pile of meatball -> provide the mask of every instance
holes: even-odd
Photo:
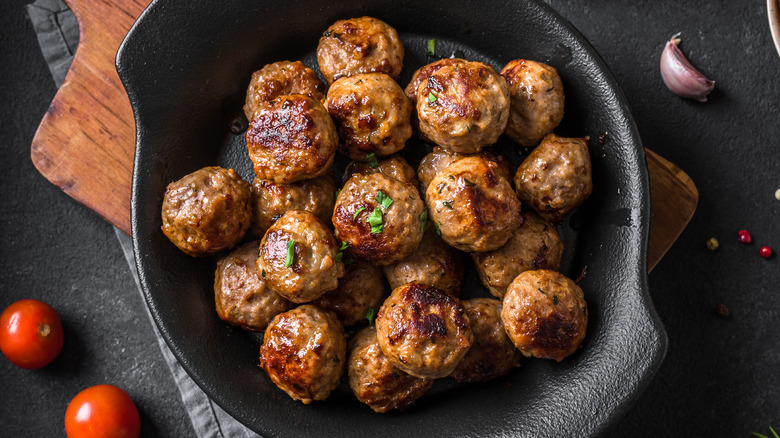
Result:
[[[167,186],[162,207],[162,231],[183,253],[199,258],[233,248],[249,235],[257,239],[238,247],[218,261],[214,285],[217,315],[228,323],[265,334],[259,354],[260,366],[280,389],[305,404],[326,399],[345,374],[356,397],[376,412],[406,409],[427,392],[436,379],[450,377],[459,382],[486,381],[509,373],[529,357],[562,360],[577,350],[585,335],[588,312],[582,289],[559,271],[564,248],[555,224],[591,195],[591,162],[585,139],[559,137],[552,133],[563,118],[564,92],[557,70],[538,61],[512,60],[498,73],[488,64],[456,58],[441,59],[418,69],[404,90],[398,83],[405,51],[395,29],[375,18],[365,17],[335,22],[322,34],[317,51],[318,66],[327,86],[315,71],[298,61],[270,63],[252,75],[244,109],[249,122],[245,140],[256,177],[250,186],[231,169],[207,166]],[[464,253],[469,253],[481,281],[492,296],[460,300],[464,269]],[[434,146],[414,170],[398,153],[415,132]],[[502,134],[530,152],[515,172],[507,158],[491,148]],[[332,165],[337,151],[353,160],[338,185]]]

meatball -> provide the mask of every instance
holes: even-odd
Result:
[[[263,344],[260,349],[260,365],[275,384],[295,400],[308,404],[313,400],[325,400],[338,385],[346,366],[346,337],[342,326],[334,314],[311,305],[303,305],[289,311],[277,315],[265,331]]]
[[[501,247],[521,223],[521,204],[508,182],[495,172],[496,164],[477,157],[467,157],[452,164],[436,176],[428,187],[426,193],[426,201],[430,217],[439,229],[443,240],[458,249],[468,252],[477,251],[490,251]]]
[[[435,146],[432,152],[423,157],[419,164],[417,173],[420,181],[420,190],[424,193],[430,183],[437,174],[451,164],[461,159],[473,155],[467,154],[455,153],[439,146]],[[511,164],[507,158],[502,154],[488,147],[484,149],[475,155],[487,161],[493,162],[497,165],[494,169],[499,176],[504,178],[511,183],[512,177]]]
[[[233,246],[242,240],[250,224],[251,210],[251,194],[249,186],[234,170],[214,166],[202,168],[168,185],[165,192],[162,207],[162,231],[180,250],[191,256],[198,257],[211,255]]]
[[[473,334],[464,310],[457,299],[434,287],[418,283],[411,283],[395,289],[380,308],[376,319],[377,339],[382,351],[395,366],[409,374],[422,378],[439,378],[449,375],[465,355],[473,343]]]
[[[588,315],[586,302],[581,288],[569,278],[555,271],[547,270],[532,270],[523,272],[510,284],[504,297],[501,316],[507,334],[517,348],[527,357],[554,359],[559,362],[577,350],[586,333]]]
[[[525,211],[523,215],[522,225],[516,229],[505,245],[493,251],[471,254],[478,274],[483,284],[493,296],[502,299],[510,283],[521,273],[528,270],[544,269],[559,270],[561,264],[564,247],[563,243],[554,225],[542,219],[534,211]]]
[[[329,84],[343,76],[350,76],[355,74],[377,72],[384,73],[397,80],[403,65],[404,49],[396,30],[383,21],[370,17],[362,17],[337,21],[326,30],[321,37],[317,49],[317,58],[320,70]]]
[[[260,179],[272,180],[278,184],[284,184],[318,176],[330,170],[338,144],[338,136],[334,125],[325,108],[316,100],[306,95],[285,95],[260,105],[252,120],[246,135],[249,156],[253,163],[255,173]]]
[[[506,374],[521,364],[522,355],[506,334],[501,318],[502,302],[492,298],[477,298],[461,301],[471,325],[474,336],[474,343],[462,360],[451,375],[457,382],[484,382]]]
[[[312,213],[325,224],[329,223],[332,214],[336,196],[336,188],[334,176],[329,172],[318,177],[287,184],[277,184],[272,181],[255,178],[251,188],[254,203],[251,227],[252,233],[261,238],[270,226],[287,211],[296,210],[304,210]]]
[[[532,206],[546,221],[558,222],[582,202],[592,193],[592,178],[591,163],[587,145],[584,139],[559,137],[549,133],[536,148],[526,157],[517,170],[514,178],[518,197],[524,202]]]
[[[425,379],[412,376],[395,367],[392,363],[383,353],[377,342],[377,332],[375,327],[371,326],[360,331],[350,340],[349,349],[348,368],[349,384],[356,397],[376,412],[383,413],[394,409],[403,410],[411,406],[414,402],[428,391],[434,383],[434,379]]]
[[[390,284],[390,289],[395,289],[407,283],[417,282],[433,286],[455,297],[460,297],[463,278],[464,268],[462,253],[447,245],[435,232],[433,226],[427,225],[423,238],[415,252],[403,259],[390,265],[384,266],[384,273]]]
[[[253,241],[235,250],[218,261],[214,282],[215,300],[217,313],[221,319],[231,324],[253,331],[263,331],[277,314],[293,308],[295,304],[283,298],[266,287],[265,281],[257,272],[257,264],[259,241]]]
[[[366,155],[373,152],[378,157],[388,156],[402,149],[412,134],[410,119],[412,105],[398,84],[384,73],[368,73],[341,78],[333,83],[327,94],[325,105],[337,128],[340,140],[339,151],[355,160],[365,160]]]
[[[335,290],[327,292],[311,303],[323,309],[331,310],[336,313],[344,326],[351,326],[365,319],[370,308],[378,309],[387,291],[381,268],[366,261],[354,258],[348,252],[343,255],[345,266],[345,274],[339,281],[338,286]]]
[[[337,238],[348,244],[356,256],[369,260],[376,264],[385,265],[406,257],[416,249],[423,235],[423,212],[425,208],[417,190],[411,183],[405,183],[378,172],[369,174],[355,174],[344,185],[337,198],[332,220]]]
[[[509,62],[501,71],[509,86],[510,94],[510,112],[505,134],[514,141],[523,146],[536,146],[542,138],[560,124],[564,114],[564,98],[563,85],[556,69],[543,63],[528,60],[518,59]]]
[[[316,72],[299,61],[282,61],[267,65],[252,74],[246,97],[244,112],[248,120],[252,120],[254,114],[260,105],[283,95],[300,94],[308,95],[318,101],[323,101],[326,86],[319,78]]]
[[[405,183],[410,183],[416,188],[419,184],[416,177],[414,168],[409,165],[404,158],[399,155],[394,155],[384,159],[369,162],[361,160],[356,160],[349,163],[344,173],[343,178],[345,182],[355,174],[359,173],[365,175],[379,172],[388,177],[393,178]]]
[[[485,146],[495,143],[505,129],[509,114],[509,91],[505,80],[490,66],[479,62],[469,61],[463,63],[445,66],[431,73],[426,80],[421,82],[417,89],[416,108],[420,133],[427,140],[456,152],[465,153],[475,153]]]
[[[338,256],[339,246],[331,231],[311,213],[298,210],[294,210],[286,213],[268,229],[261,242],[259,256],[257,260],[258,269],[264,277],[268,287],[283,297],[296,303],[308,302],[337,287],[339,278],[344,275],[344,265]]]

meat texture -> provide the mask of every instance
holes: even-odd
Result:
[[[335,203],[336,193],[335,179],[330,171],[320,176],[288,184],[277,184],[272,181],[256,178],[252,185],[253,210],[251,228],[252,234],[259,237],[263,236],[269,227],[285,213],[292,210],[304,210],[313,214],[324,223],[329,223]]]
[[[321,102],[325,97],[326,86],[319,78],[316,72],[299,61],[282,61],[267,65],[252,74],[245,101],[244,110],[247,120],[252,120],[254,115],[260,104],[270,101],[282,95],[301,94],[307,95]]]

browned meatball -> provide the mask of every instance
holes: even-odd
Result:
[[[253,210],[251,230],[254,235],[262,237],[270,226],[287,211],[296,210],[302,210],[309,211],[324,223],[329,223],[332,214],[336,196],[336,187],[333,175],[329,172],[318,177],[287,184],[277,184],[272,181],[256,178],[252,184]]]
[[[521,364],[522,355],[506,334],[501,318],[502,302],[492,298],[477,298],[461,301],[471,325],[474,336],[474,343],[462,360],[451,375],[457,382],[484,382],[506,374]]]
[[[378,157],[388,156],[402,149],[412,133],[410,122],[412,104],[395,81],[383,73],[369,73],[344,77],[334,82],[328,91],[325,104],[337,128],[340,140],[339,151],[355,160],[365,160],[366,154],[373,153]]]
[[[560,124],[564,114],[564,98],[563,85],[556,69],[543,63],[528,60],[518,59],[509,62],[501,71],[509,86],[511,100],[509,118],[505,133],[509,137],[514,141],[523,146],[536,146],[542,138]]]
[[[276,385],[294,399],[308,405],[313,400],[325,400],[338,385],[346,366],[346,342],[343,327],[334,314],[311,305],[303,305],[289,311],[277,315],[265,331],[263,344],[260,349],[260,365]]]
[[[355,160],[350,162],[345,171],[343,177],[343,182],[345,182],[355,174],[359,173],[365,175],[379,172],[388,177],[393,178],[405,183],[409,183],[416,187],[419,185],[415,174],[415,170],[399,155],[393,155],[384,159],[369,162],[361,160]]]
[[[532,206],[545,220],[558,222],[576,207],[580,205],[592,192],[592,182],[591,163],[587,145],[584,139],[559,137],[553,134],[548,134],[520,165],[515,174],[515,184],[518,196],[524,202]]]
[[[430,217],[438,227],[445,242],[463,251],[491,251],[502,246],[521,223],[521,204],[508,182],[496,174],[495,164],[477,157],[467,157],[452,164],[434,178],[426,192],[426,201]]]
[[[344,274],[344,265],[337,255],[339,251],[339,245],[330,230],[312,214],[306,211],[294,210],[286,213],[268,229],[261,242],[259,256],[257,260],[258,269],[264,277],[268,287],[283,297],[296,303],[308,302],[337,287],[338,281]]]
[[[367,261],[356,259],[348,252],[344,252],[343,258],[345,265],[345,274],[339,281],[338,286],[335,290],[327,292],[311,303],[323,309],[331,310],[336,313],[344,326],[351,326],[365,319],[370,308],[377,310],[387,291],[381,268]]]
[[[395,289],[380,308],[376,320],[377,338],[381,350],[395,366],[411,375],[422,378],[437,378],[449,375],[465,355],[473,342],[473,334],[463,308],[457,299],[434,287],[418,283],[411,283]]]
[[[505,245],[493,251],[471,254],[478,274],[483,284],[493,296],[502,299],[510,283],[521,273],[528,270],[544,269],[559,270],[561,264],[564,247],[563,243],[554,225],[542,219],[534,211],[525,211],[523,215],[522,225],[516,229]]]
[[[559,361],[576,351],[586,334],[587,322],[587,306],[581,288],[570,279],[556,271],[546,270],[533,270],[521,273],[509,286],[503,300],[502,319],[507,334],[517,348],[527,357],[547,358]]]
[[[254,114],[262,102],[267,102],[283,95],[300,94],[308,95],[318,101],[323,101],[326,86],[319,78],[316,72],[299,61],[282,61],[267,65],[253,73],[247,92],[244,110],[247,120],[252,120]]]
[[[259,241],[254,241],[240,247],[221,259],[217,264],[214,285],[216,309],[220,318],[229,323],[252,331],[263,331],[277,314],[293,308],[295,304],[281,297],[266,287],[264,280],[257,270],[257,264]]]
[[[320,39],[317,49],[317,58],[320,70],[327,81],[331,83],[341,77],[362,73],[379,72],[384,73],[395,79],[399,76],[403,65],[404,49],[396,30],[383,21],[370,17],[362,17],[337,21],[326,30]]]
[[[476,153],[483,147],[494,143],[505,129],[509,114],[509,91],[505,80],[491,66],[478,62],[471,61],[458,64],[445,66],[431,73],[426,80],[421,82],[417,89],[416,107],[420,133],[427,140],[456,152],[467,153]]]
[[[162,207],[162,231],[179,249],[188,255],[198,257],[210,255],[231,247],[240,242],[249,227],[251,214],[251,195],[249,185],[233,170],[214,166],[202,168],[168,185],[165,192]]]
[[[334,125],[325,108],[316,100],[306,95],[285,95],[261,104],[250,123],[246,138],[249,156],[254,165],[254,170],[257,177],[283,184],[316,177],[330,170],[338,144],[338,136]]]
[[[425,234],[416,251],[402,260],[384,267],[384,273],[390,284],[390,289],[395,289],[407,283],[416,282],[430,285],[456,297],[460,297],[464,271],[463,254],[446,244],[435,232],[433,226],[429,224],[426,228]]]
[[[423,235],[423,212],[425,207],[415,187],[409,183],[405,183],[378,172],[369,174],[354,174],[343,187],[337,198],[332,219],[336,235],[342,241],[348,244],[356,256],[369,260],[380,265],[385,265],[401,259],[412,253],[417,247]]]
[[[511,183],[512,177],[511,164],[507,158],[502,154],[488,147],[476,154],[464,154],[453,152],[436,145],[431,153],[422,158],[417,171],[420,184],[421,192],[425,192],[429,184],[438,173],[454,162],[466,157],[475,155],[480,157],[487,161],[493,162],[497,165],[494,169],[499,176],[504,178]]]
[[[393,365],[383,353],[377,342],[376,329],[370,325],[359,332],[350,340],[349,349],[348,368],[349,384],[356,397],[376,412],[383,413],[394,409],[403,410],[409,407],[419,398],[427,392],[434,383],[434,379],[423,379],[409,375]]]

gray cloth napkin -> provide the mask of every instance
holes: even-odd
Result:
[[[77,48],[79,37],[78,24],[72,11],[60,0],[38,0],[27,6],[27,12],[33,24],[41,50],[50,70],[55,83],[59,87],[63,82]],[[176,383],[197,435],[201,438],[260,437],[242,425],[213,402],[195,383],[182,368],[161,336],[147,308],[147,312],[161,351]],[[131,238],[115,227],[115,233],[135,281],[138,293],[142,292],[134,260]]]

